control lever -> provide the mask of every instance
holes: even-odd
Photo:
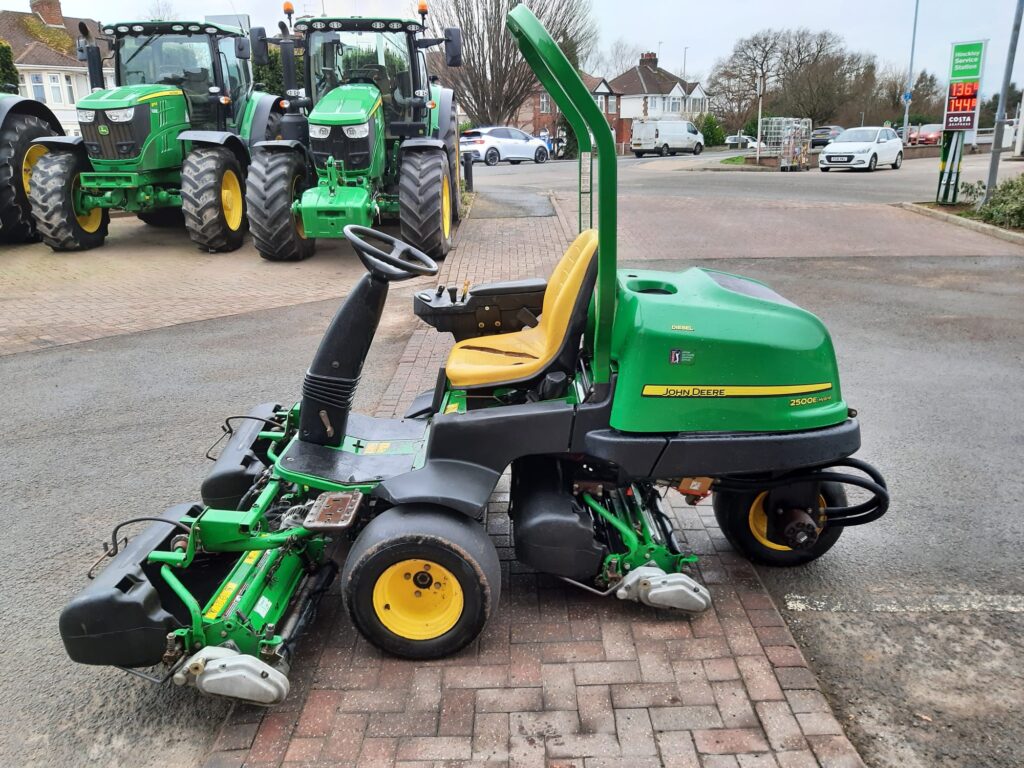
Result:
[[[448,287],[448,291],[450,299],[453,304],[457,302],[457,294],[458,290],[457,286],[453,285]]]
[[[439,284],[436,289],[436,294],[435,292],[436,297],[440,297],[444,294],[445,290],[445,286],[441,284]]]
[[[470,280],[467,278],[464,282],[462,289],[462,301],[465,302],[468,297],[468,292],[470,285]]]

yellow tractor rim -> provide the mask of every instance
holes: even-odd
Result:
[[[76,207],[75,212],[76,220],[80,228],[87,233],[91,234],[96,232],[100,228],[103,218],[103,207],[96,207],[83,214],[79,214]],[[76,177],[74,182],[73,191],[73,200],[77,201],[79,197],[80,183],[79,177]]]
[[[241,225],[244,208],[240,182],[236,174],[231,170],[225,170],[221,184],[221,201],[225,219],[227,226],[233,231],[238,230]]]
[[[790,547],[771,541],[768,537],[767,532],[768,524],[767,515],[764,509],[764,501],[769,492],[760,493],[752,504],[748,516],[748,524],[751,532],[757,541],[765,547],[778,551],[792,551]],[[819,496],[819,508],[825,508],[827,503],[823,496]],[[818,526],[818,534],[823,530],[823,526]]]
[[[22,175],[23,187],[26,197],[30,192],[30,185],[33,169],[35,165],[41,157],[47,153],[47,149],[40,145],[31,145],[23,157],[22,168]]]
[[[442,184],[441,199],[442,227],[444,239],[449,239],[451,228],[451,188],[450,179]]]
[[[417,559],[408,559],[393,564],[379,576],[373,590],[373,605],[376,616],[389,631],[405,639],[423,641],[439,637],[453,628],[461,617],[464,606],[463,591],[458,579],[444,567],[432,561]]]

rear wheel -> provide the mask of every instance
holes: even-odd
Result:
[[[185,222],[184,216],[180,208],[170,207],[165,207],[137,213],[138,219],[150,226],[161,228],[177,228],[183,226]]]
[[[893,170],[897,170],[901,167],[903,160],[903,153],[899,152],[891,166]]]
[[[315,240],[306,238],[301,216],[293,213],[292,204],[299,199],[306,188],[306,171],[302,156],[293,151],[265,151],[255,154],[249,169],[246,193],[250,228],[256,248],[262,258],[273,261],[298,261],[309,257],[315,252]]]
[[[370,643],[392,654],[411,659],[437,658],[455,653],[475,639],[497,607],[500,595],[500,566],[495,548],[481,525],[464,515],[436,508],[399,505],[379,515],[359,534],[346,560],[341,579],[342,594],[354,625]]]
[[[843,527],[820,527],[817,540],[811,547],[804,549],[794,549],[769,538],[767,513],[764,507],[767,492],[752,493],[716,492],[713,498],[714,513],[719,526],[729,543],[743,555],[753,562],[764,565],[785,567],[804,564],[818,558],[830,549],[841,535]],[[822,508],[828,506],[838,507],[847,505],[845,491],[841,485],[834,483],[821,483],[819,504]]]
[[[644,153],[639,151],[634,151],[633,153],[636,158],[642,158]]]
[[[549,154],[547,149],[543,147],[539,147],[536,151],[534,157],[534,162],[537,164],[543,164],[548,160]]]
[[[200,147],[192,151],[185,159],[182,170],[182,208],[189,237],[200,249],[210,252],[225,252],[237,250],[242,244],[248,227],[245,212],[244,174],[240,162],[230,150],[222,147]]]
[[[80,174],[91,169],[85,156],[76,152],[50,152],[39,158],[32,172],[30,199],[38,231],[44,242],[56,251],[88,250],[102,245],[108,232],[109,212],[103,208],[83,209]]]
[[[48,152],[44,147],[32,144],[37,138],[55,135],[55,131],[43,120],[35,116],[8,113],[0,131],[0,243],[11,244],[36,240],[36,231],[29,199],[30,185],[36,162]]]
[[[497,165],[500,161],[500,155],[497,149],[491,148],[486,152],[484,160],[486,165],[491,166]]]
[[[400,222],[402,239],[425,253],[434,260],[443,260],[450,250],[453,232],[452,211],[452,186],[447,159],[443,151],[408,151],[402,155],[399,188]]]

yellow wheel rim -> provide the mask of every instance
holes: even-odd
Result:
[[[449,239],[451,228],[451,185],[449,179],[442,184],[441,199],[442,229],[444,238]]]
[[[439,637],[453,628],[461,617],[464,605],[463,591],[458,579],[444,567],[432,561],[417,559],[410,559],[394,563],[379,576],[373,590],[373,605],[376,616],[389,631],[405,639],[423,641]]]
[[[236,174],[231,170],[225,170],[221,184],[221,203],[227,225],[232,231],[238,230],[241,225],[244,205],[240,182]]]
[[[80,228],[87,233],[91,234],[96,232],[100,228],[103,218],[103,209],[99,207],[94,208],[83,214],[79,214],[76,206],[75,211],[76,220]],[[79,197],[80,183],[79,177],[76,177],[74,182],[73,191],[73,200],[77,201]]]
[[[790,547],[771,541],[768,537],[767,532],[768,524],[767,515],[764,509],[764,501],[768,494],[767,490],[759,494],[752,504],[748,516],[748,524],[751,532],[757,541],[765,547],[778,551],[792,551]],[[828,505],[824,497],[819,495],[819,507],[823,509]],[[818,534],[823,530],[823,526],[818,526]]]
[[[22,174],[23,188],[26,195],[30,193],[30,185],[33,169],[35,165],[41,157],[47,153],[46,148],[40,145],[31,145],[23,157],[22,168]]]

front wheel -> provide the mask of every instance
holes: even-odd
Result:
[[[876,169],[877,165],[877,155],[872,154],[869,161],[867,168],[866,167],[867,172],[872,172]]]
[[[265,151],[255,154],[249,169],[246,197],[250,230],[257,250],[262,258],[272,261],[299,261],[312,256],[315,250],[315,240],[306,237],[301,216],[292,209],[293,202],[300,199],[306,187],[306,171],[302,156],[293,151]]]
[[[713,507],[716,520],[725,537],[737,551],[751,561],[762,565],[784,567],[802,565],[818,558],[830,549],[840,537],[843,528],[825,524],[819,531],[817,539],[812,546],[804,549],[794,549],[770,538],[768,516],[764,503],[768,495],[767,491],[755,493],[724,492],[720,491],[713,495]],[[848,505],[843,485],[827,482],[820,485],[819,507],[844,507]]]
[[[664,157],[668,156],[669,152],[669,148],[667,144],[665,144],[660,147],[658,152],[660,157]]]
[[[435,261],[443,260],[450,250],[453,236],[452,203],[453,188],[446,156],[443,151],[412,150],[402,155],[399,179],[399,200],[401,233],[402,239],[425,253]]]
[[[89,171],[90,166],[85,156],[77,152],[51,152],[39,158],[33,169],[29,196],[38,232],[46,244],[56,251],[74,251],[91,249],[102,245],[108,233],[109,213],[104,207],[85,210],[80,182],[81,173]]]
[[[398,505],[374,518],[357,537],[343,567],[341,583],[343,597],[354,625],[371,644],[387,652],[408,659],[430,659],[451,655],[475,640],[499,603],[501,575],[496,549],[481,525],[464,515],[432,507]]]
[[[549,155],[548,150],[540,146],[536,151],[534,157],[534,162],[537,164],[541,164],[545,163],[548,159]]]
[[[903,160],[903,153],[899,152],[891,166],[893,170],[897,170],[901,167]]]
[[[487,166],[494,166],[498,164],[500,160],[500,155],[497,149],[491,148],[486,152],[484,160]]]
[[[248,227],[245,212],[244,174],[240,162],[230,150],[220,147],[198,147],[185,158],[182,169],[182,210],[189,236],[199,249],[209,252],[227,252],[237,250],[242,244]]]
[[[702,144],[698,143],[696,143],[693,150],[693,153],[696,157],[696,155],[700,155],[703,150],[703,148]]]

